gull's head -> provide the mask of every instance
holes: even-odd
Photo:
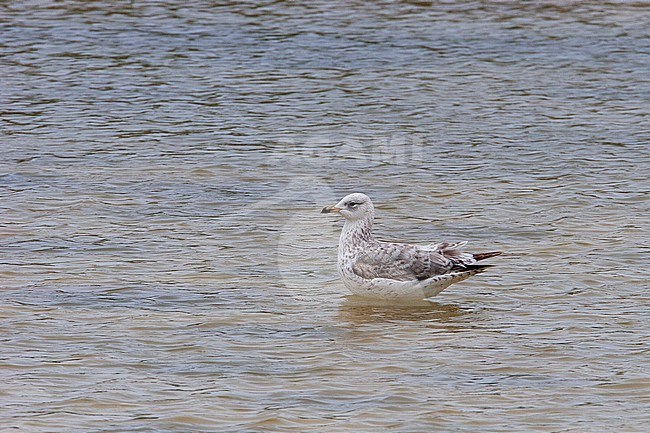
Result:
[[[324,207],[321,213],[340,213],[346,220],[353,221],[361,220],[373,215],[374,213],[374,207],[370,199],[367,195],[360,193],[354,193],[343,197],[336,205]]]

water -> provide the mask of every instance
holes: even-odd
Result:
[[[0,165],[0,337],[0,423],[3,431],[402,431],[643,432],[650,421],[648,255],[650,100],[650,9],[645,2],[432,2],[312,2],[303,6],[283,2],[209,3],[190,1],[177,6],[155,4],[11,2],[0,6],[2,158]],[[468,239],[472,251],[505,250],[491,271],[451,287],[433,300],[394,306],[350,297],[335,273],[336,245],[341,222],[318,211],[351,191],[367,192],[378,206],[377,232],[382,238],[424,242]]]

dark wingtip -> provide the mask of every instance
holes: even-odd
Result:
[[[467,264],[463,264],[453,268],[452,269],[453,272],[468,272],[481,273],[494,266],[494,265],[477,264],[473,264],[465,265]]]
[[[489,258],[501,255],[504,252],[499,251],[495,251],[493,252],[481,253],[473,254],[473,258],[477,261],[480,261]]]
[[[465,269],[462,270],[467,271],[473,271],[477,273],[481,273],[494,266],[492,265],[466,265]]]

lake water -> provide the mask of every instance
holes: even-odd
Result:
[[[0,430],[25,432],[312,431],[341,432],[389,431],[646,432],[650,421],[650,297],[648,293],[650,240],[650,5],[646,2],[455,2],[372,2],[314,1],[301,6],[290,2],[183,2],[176,6],[145,2],[15,2],[0,5],[0,339]],[[470,251],[506,250],[490,271],[453,286],[432,300],[405,304],[375,303],[348,295],[335,270],[340,220],[319,210],[354,190],[369,193],[377,207],[376,233],[384,239],[422,242],[468,240]]]

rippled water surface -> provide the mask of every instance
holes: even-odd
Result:
[[[328,431],[435,431],[646,432],[650,421],[649,310],[650,8],[647,2],[347,2],[183,2],[175,6],[144,2],[16,2],[0,4],[0,339],[0,430],[33,432],[148,431]],[[431,301],[395,305],[351,297],[338,279],[335,262],[340,221],[318,211],[353,190],[367,192],[378,206],[376,231],[382,238],[422,242],[469,240],[472,251],[505,250],[490,271],[451,287]]]

